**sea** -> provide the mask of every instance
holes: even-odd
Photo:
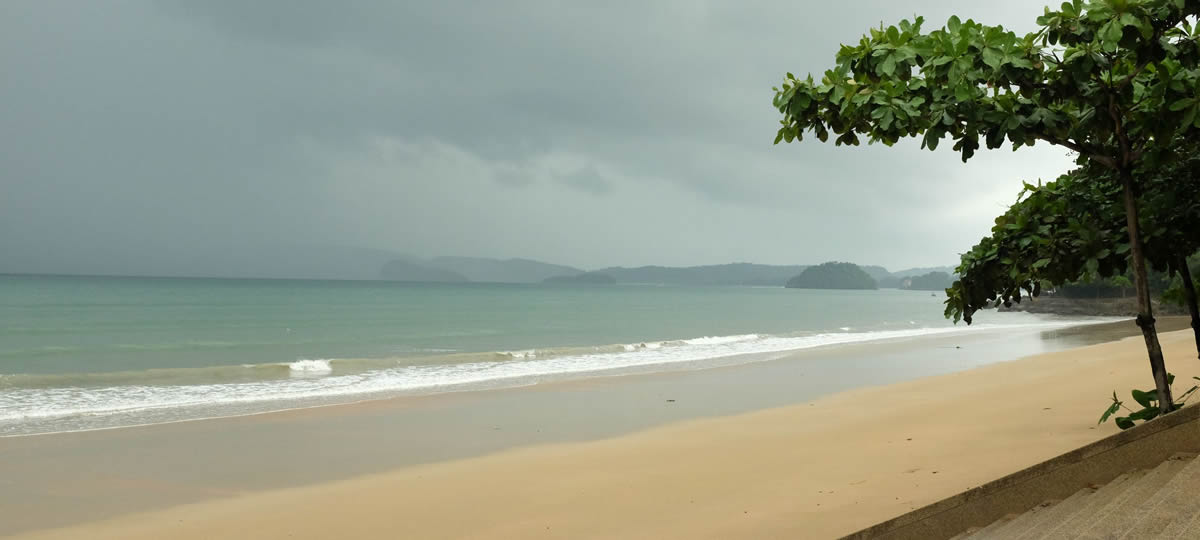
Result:
[[[803,349],[1001,328],[1059,328],[1085,322],[1021,313],[983,313],[972,326],[954,325],[943,317],[943,294],[924,291],[889,290],[837,291],[768,287],[624,285],[600,286],[470,283],[445,284],[354,281],[0,275],[0,437],[98,429],[238,415],[402,396],[522,386],[571,379],[711,367],[774,360]]]

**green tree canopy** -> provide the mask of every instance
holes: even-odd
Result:
[[[1123,206],[1111,196],[1121,188],[1109,172],[1100,169],[1101,178],[1087,178],[1085,170],[1079,169],[1043,185],[1026,184],[1021,199],[996,220],[990,235],[963,255],[958,270],[960,277],[947,292],[946,317],[969,322],[975,310],[1020,302],[1022,295],[1037,296],[1043,288],[1057,286],[1086,278],[1104,278],[1126,274],[1128,267],[1128,235]],[[1147,257],[1156,268],[1178,271],[1179,262],[1200,247],[1200,170],[1200,159],[1189,158],[1146,179],[1146,194],[1142,206],[1146,211],[1141,214]]]
[[[934,149],[949,135],[964,161],[973,156],[983,138],[988,148],[999,148],[1007,139],[1016,149],[1042,140],[1078,151],[1081,162],[1095,161],[1116,170],[1151,154],[1158,158],[1167,149],[1153,146],[1154,140],[1171,140],[1177,131],[1199,127],[1195,36],[1189,22],[1200,8],[1196,0],[1111,0],[1087,2],[1076,0],[1038,18],[1041,30],[1021,36],[1003,28],[951,17],[945,28],[922,34],[922,18],[871,31],[856,45],[843,45],[836,57],[836,66],[826,72],[820,82],[788,74],[781,88],[776,88],[775,105],[784,116],[775,142],[801,140],[809,129],[823,142],[833,133],[838,144],[859,144],[861,136],[890,145],[903,138],[922,136],[922,146]]]
[[[800,140],[810,129],[822,142],[834,133],[837,144],[859,144],[860,137],[890,145],[902,138],[922,137],[922,146],[935,150],[948,135],[965,162],[983,143],[996,149],[1008,141],[1014,149],[1044,141],[1078,152],[1079,164],[1106,168],[1119,175],[1139,307],[1138,325],[1142,329],[1153,374],[1164,411],[1173,405],[1152,315],[1135,192],[1142,176],[1175,157],[1171,143],[1200,129],[1200,71],[1197,67],[1197,36],[1192,23],[1200,9],[1200,0],[1073,0],[1038,17],[1039,31],[1020,36],[1006,29],[952,17],[943,28],[923,33],[922,18],[871,31],[856,44],[841,47],[834,66],[816,83],[811,75],[802,79],[788,73],[773,102],[783,116],[775,142]]]
[[[1110,171],[1092,170],[1094,177],[1087,178],[1087,169],[1079,169],[1045,185],[1026,185],[1023,198],[997,219],[990,235],[961,257],[960,278],[947,291],[946,316],[956,321],[962,318],[969,323],[976,310],[1021,301],[1022,294],[1036,297],[1044,287],[1059,287],[1072,282],[1100,278],[1128,282],[1124,277],[1128,270],[1127,226],[1123,206],[1115,202],[1111,194],[1121,189]],[[1187,258],[1200,247],[1200,147],[1180,141],[1185,157],[1144,178],[1141,221],[1147,259],[1157,268],[1178,274],[1178,290],[1169,291],[1189,307],[1198,350],[1200,354],[1200,311]]]

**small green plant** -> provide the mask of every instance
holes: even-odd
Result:
[[[1103,423],[1123,408],[1130,413],[1126,416],[1119,416],[1113,417],[1116,424],[1122,430],[1134,427],[1137,420],[1148,421],[1160,415],[1161,411],[1157,390],[1146,391],[1135,389],[1131,391],[1132,399],[1144,408],[1134,411],[1125,406],[1123,402],[1119,400],[1114,390],[1112,397],[1112,403],[1102,415],[1098,423]],[[1186,401],[1196,390],[1200,389],[1200,385],[1195,385],[1181,395],[1177,397],[1170,410],[1174,411],[1182,407]],[[1175,378],[1173,374],[1167,373],[1167,385],[1172,385]],[[1200,377],[1192,377],[1198,381],[1200,381]]]

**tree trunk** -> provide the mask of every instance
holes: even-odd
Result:
[[[1138,308],[1138,314],[1136,321],[1143,334],[1152,371],[1158,393],[1160,409],[1163,414],[1170,412],[1174,407],[1161,347],[1156,332],[1146,266],[1139,228],[1138,208],[1131,171],[1124,169],[1120,174],[1123,186],[1123,194],[1130,248],[1130,255],[1133,269]]]
[[[1181,256],[1178,264],[1179,268],[1178,271],[1182,281],[1186,301],[1190,314],[1192,326],[1196,343],[1198,356],[1200,356],[1200,308],[1197,304],[1197,297],[1196,293],[1187,262],[1186,256]]]

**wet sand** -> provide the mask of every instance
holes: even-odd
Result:
[[[242,503],[264,508],[273,498],[312,497],[308,502],[373,504],[365,498],[378,496],[421,512],[404,518],[441,516],[448,521],[439,529],[435,518],[411,534],[424,537],[471,535],[489,530],[531,535],[535,529],[510,528],[544,514],[540,509],[516,507],[494,482],[511,482],[516,495],[534,487],[568,500],[587,497],[626,485],[682,505],[660,485],[642,485],[660,471],[699,477],[735,462],[754,468],[743,451],[791,452],[784,448],[761,447],[775,436],[791,436],[797,457],[830,445],[830,432],[794,433],[792,428],[830,429],[875,417],[892,418],[891,400],[903,386],[873,388],[886,394],[855,398],[845,405],[834,405],[866,389],[805,403],[815,398],[851,388],[958,371],[1023,355],[1102,341],[1137,331],[1129,322],[1053,332],[978,333],[805,351],[782,360],[698,371],[606,378],[528,388],[411,398],[244,417],[93,432],[0,439],[0,535],[114,518],[116,522],[60,532],[66,535],[135,534],[128,526],[157,520],[129,513],[148,511],[161,517],[176,512],[236,512]],[[615,507],[595,514],[629,525],[624,529],[585,526],[592,517],[562,515],[549,520],[561,527],[579,526],[571,535],[619,535],[668,531]],[[1069,420],[1084,436],[1065,439],[1075,447],[1116,428],[1089,429],[1111,388],[1080,399],[1090,421]],[[781,472],[798,490],[826,484],[833,490],[837,479],[817,476],[852,464],[837,462],[813,472],[789,463]],[[480,509],[449,517],[452,508],[468,508],[453,498],[476,492],[501,499],[476,505],[506,503],[517,514],[508,518]],[[512,456],[530,452],[548,463],[579,452],[601,452],[584,462],[561,462],[562,469],[539,470]],[[714,496],[731,490],[730,484],[689,484],[689,492],[713,497],[706,509],[741,501]],[[461,477],[454,496],[441,483],[420,482],[452,470],[482,475],[477,479]],[[881,437],[895,429],[922,431],[927,412],[872,431]],[[613,468],[592,470],[617,449],[630,460],[626,474]],[[361,493],[324,501],[327,490],[365,489],[365,481],[388,493]],[[709,422],[708,427],[661,448],[680,434],[667,434]],[[1051,457],[1061,445],[1039,443],[1036,454]],[[1141,382],[1144,361],[1133,360],[1132,380]],[[297,515],[307,518],[328,512],[311,507]],[[781,423],[746,422],[757,413]],[[262,529],[261,534],[286,536],[284,529]],[[202,527],[196,534],[232,534]],[[187,532],[146,529],[146,535]],[[794,511],[813,512],[795,499]],[[242,524],[230,514],[217,521]],[[680,456],[712,459],[707,465]],[[905,497],[904,504],[917,505],[918,497]],[[912,447],[899,450],[916,458]],[[480,530],[460,529],[473,522]],[[536,477],[517,480],[518,473]]]

